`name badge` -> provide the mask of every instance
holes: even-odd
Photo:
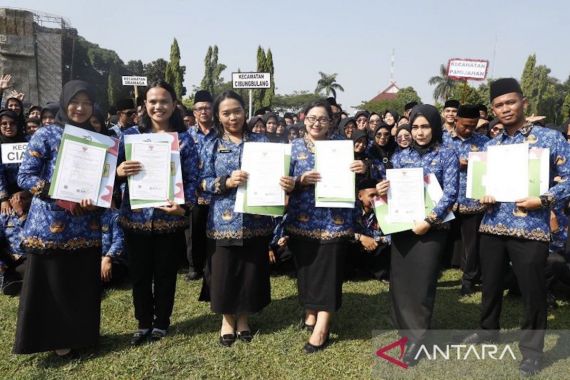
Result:
[[[231,150],[229,149],[218,149],[218,153],[231,153]]]

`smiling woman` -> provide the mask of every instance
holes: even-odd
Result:
[[[69,81],[63,88],[55,124],[42,127],[32,136],[18,174],[18,183],[22,189],[28,190],[34,195],[23,233],[21,245],[27,254],[27,270],[21,294],[14,353],[23,354],[53,350],[59,355],[69,354],[70,350],[95,345],[99,337],[100,309],[100,293],[101,231],[99,223],[99,214],[88,199],[64,208],[48,194],[64,126],[68,124],[81,128],[90,129],[89,119],[93,111],[94,93],[90,85],[82,81]]]

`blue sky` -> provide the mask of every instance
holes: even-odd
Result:
[[[64,17],[87,39],[103,47],[115,50],[123,60],[140,59],[147,62],[160,58],[168,59],[171,40],[177,38],[181,49],[182,63],[187,66],[186,87],[198,86],[203,75],[203,60],[209,45],[218,44],[220,62],[228,66],[223,75],[227,79],[239,68],[243,71],[255,70],[257,45],[273,50],[277,93],[289,93],[295,90],[314,90],[320,71],[338,74],[337,80],[346,90],[338,94],[338,101],[346,108],[372,98],[389,84],[391,51],[395,49],[395,80],[400,87],[413,86],[425,102],[432,102],[433,88],[427,84],[428,78],[438,73],[439,65],[454,57],[487,59],[491,61],[489,73],[496,77],[509,76],[520,77],[526,59],[530,53],[537,53],[537,62],[552,68],[552,75],[563,81],[570,75],[570,52],[566,47],[565,37],[570,36],[570,3],[550,0],[456,1],[444,0],[437,1],[305,0],[267,1],[253,0],[235,1],[225,0],[195,1],[173,0],[151,1],[135,0],[96,1],[40,0],[0,0],[0,6],[16,7],[47,12]]]

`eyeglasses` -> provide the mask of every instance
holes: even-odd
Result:
[[[316,116],[309,116],[305,117],[306,122],[307,121],[311,124],[313,124],[317,122],[317,121],[322,125],[327,125],[330,121],[330,119],[326,117],[321,117],[317,118]]]
[[[411,136],[407,135],[400,135],[396,137],[397,141],[407,140],[411,140]]]
[[[205,106],[201,107],[197,107],[193,109],[194,111],[199,113],[204,112],[209,112],[213,109],[212,108],[208,106]]]
[[[358,123],[363,123],[368,121],[368,119],[364,117],[363,118],[359,118],[355,121]]]
[[[378,133],[380,134],[376,134],[375,137],[376,139],[389,137],[390,135],[390,133]]]

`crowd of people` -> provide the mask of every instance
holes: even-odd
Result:
[[[524,117],[527,101],[516,79],[502,78],[491,83],[489,96],[494,120],[485,106],[446,101],[441,111],[429,104],[408,103],[403,110],[389,110],[379,113],[362,110],[351,116],[332,98],[314,101],[298,112],[279,115],[268,108],[256,111],[247,121],[243,98],[229,90],[214,97],[207,90],[196,91],[191,109],[184,108],[171,85],[161,80],[149,85],[140,99],[121,99],[105,115],[90,84],[77,80],[64,84],[59,102],[25,108],[21,96],[3,98],[0,114],[0,143],[28,143],[22,162],[0,164],[0,281],[4,295],[21,295],[14,350],[18,355],[53,350],[58,356],[72,355],[75,349],[97,345],[99,335],[102,289],[130,281],[137,328],[130,341],[133,346],[167,337],[175,297],[177,273],[183,256],[188,264],[187,281],[203,280],[199,299],[210,303],[212,311],[222,317],[218,342],[225,347],[255,339],[248,317],[263,310],[271,301],[270,277],[272,269],[292,273],[297,279],[299,301],[304,312],[299,326],[311,334],[303,349],[308,355],[325,349],[329,343],[332,317],[341,307],[344,280],[364,276],[389,283],[394,328],[410,333],[403,362],[413,366],[431,325],[438,277],[444,268],[454,266],[462,269],[461,297],[482,291],[480,326],[464,326],[476,330],[463,341],[476,344],[497,339],[504,287],[521,294],[524,307],[520,348],[523,358],[520,365],[521,375],[535,374],[541,368],[548,304],[555,305],[551,289],[558,282],[570,285],[570,256],[567,252],[570,149],[567,140],[568,129],[544,125],[540,119]],[[89,198],[76,203],[51,199],[49,192],[64,126],[71,125],[120,139],[113,206],[107,210],[95,207]],[[524,143],[531,148],[549,148],[550,188],[538,197],[529,196],[514,202],[497,202],[492,194],[473,200],[466,195],[469,152],[483,152],[488,146]],[[131,209],[128,178],[142,171],[142,163],[125,158],[125,135],[176,132],[179,142],[185,203],[151,208]],[[240,168],[244,142],[269,142],[291,144],[290,170],[278,182],[286,195],[286,208],[282,218],[234,212],[237,188],[247,182],[249,174]],[[374,211],[374,198],[388,194],[387,169],[422,168],[424,175],[434,174],[444,193],[425,219],[416,221],[412,230],[387,235],[382,232]],[[322,179],[315,167],[315,142],[325,140],[352,140],[355,158],[350,167],[356,178],[354,209],[315,206],[315,185]],[[9,88],[10,76],[0,77],[0,92]],[[456,219],[446,223],[445,217],[452,209]]]

